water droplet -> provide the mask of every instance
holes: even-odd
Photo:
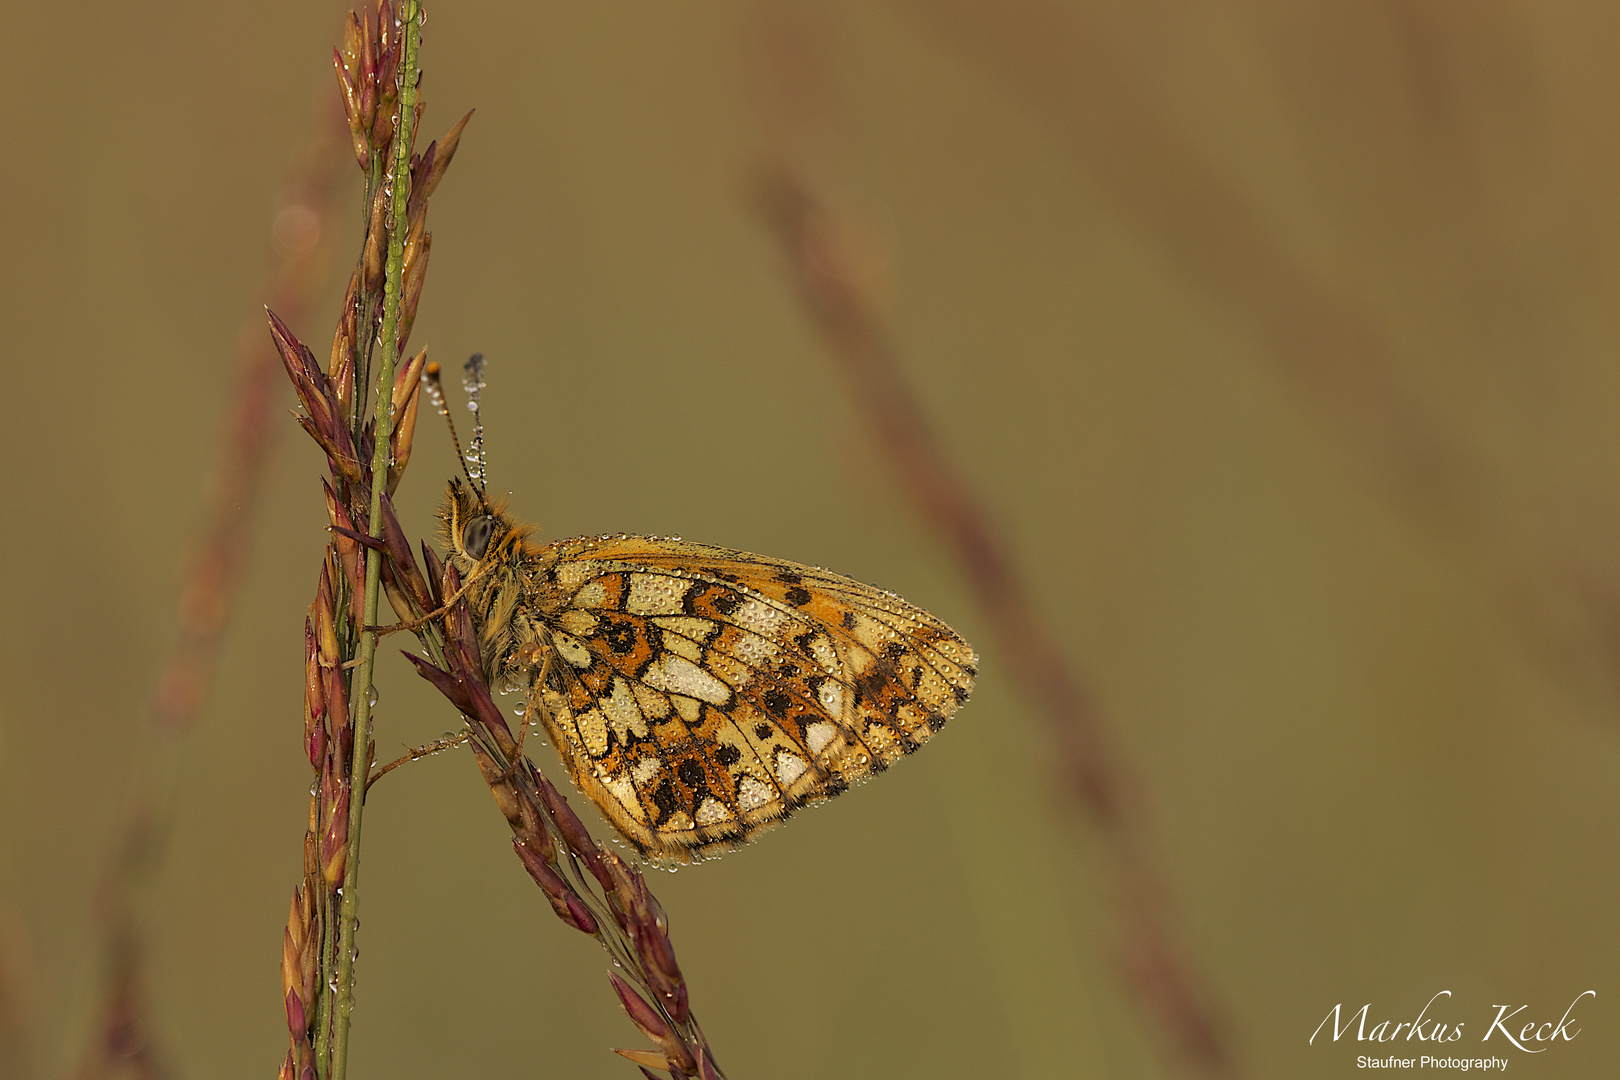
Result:
[[[368,689],[368,704],[372,709],[377,705],[379,698],[379,693],[374,684]]]
[[[513,710],[516,716],[522,717],[526,715],[527,711],[526,705],[523,703],[519,703],[514,706]]]

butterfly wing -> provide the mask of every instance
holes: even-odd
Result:
[[[825,571],[727,549],[657,538],[609,537],[561,541],[538,555],[548,586],[539,637],[550,648],[550,676],[536,685],[531,697],[576,782],[630,841],[653,857],[685,861],[712,847],[739,844],[808,803],[833,796],[919,747],[968,699],[978,662],[971,647],[944,623],[889,593]]]

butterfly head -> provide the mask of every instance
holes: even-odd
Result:
[[[526,556],[529,527],[515,524],[505,511],[504,499],[491,504],[476,490],[456,477],[449,482],[445,501],[440,512],[441,538],[450,559],[465,580],[481,564]]]

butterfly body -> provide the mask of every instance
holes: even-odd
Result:
[[[450,558],[468,585],[466,594],[490,679],[528,693],[529,715],[541,720],[575,782],[633,845],[653,858],[684,862],[744,842],[805,804],[834,796],[921,746],[968,699],[978,662],[971,647],[948,626],[897,596],[826,571],[742,552],[667,538],[616,536],[568,539],[541,548],[530,543],[527,530],[454,481],[441,516]]]

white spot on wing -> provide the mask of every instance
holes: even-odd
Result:
[[[753,810],[774,800],[775,794],[769,787],[754,776],[745,775],[740,782],[738,790],[739,807],[745,812]]]
[[[659,759],[652,756],[641,758],[632,769],[632,778],[637,784],[646,785],[658,773],[661,763]]]
[[[607,778],[605,785],[615,798],[631,815],[639,820],[645,820],[645,812],[628,777],[621,776]]]
[[[675,615],[683,612],[682,599],[690,587],[690,583],[682,579],[659,574],[643,573],[632,573],[629,578],[629,591],[623,608],[627,613],[644,616],[661,615]]]
[[[848,650],[848,661],[851,674],[856,676],[864,674],[876,663],[877,658],[875,652],[864,648],[854,648]]]
[[[730,617],[734,624],[744,629],[769,638],[779,626],[788,619],[787,615],[776,608],[757,599],[750,598],[733,611]]]
[[[745,633],[738,636],[732,652],[739,661],[750,667],[761,667],[780,656],[780,649],[774,642],[752,633]]]
[[[823,721],[809,725],[806,731],[807,747],[813,755],[819,755],[822,749],[833,740],[837,733],[836,727],[831,723]]]
[[[778,753],[775,764],[776,775],[779,782],[783,787],[789,786],[807,770],[808,764],[800,757],[789,752],[783,751]]]
[[[695,816],[697,824],[706,826],[716,824],[728,820],[733,816],[731,810],[715,799],[711,797],[704,799],[697,809]]]
[[[731,700],[731,689],[718,679],[686,658],[667,652],[649,666],[642,679],[653,688],[686,695],[716,704],[724,705]]]
[[[607,727],[600,709],[592,708],[577,715],[576,722],[580,736],[588,752],[593,756],[599,756],[607,752]]]
[[[834,717],[843,717],[843,687],[841,683],[831,679],[826,679],[820,686],[818,695],[820,703],[825,712]]]
[[[809,650],[818,665],[824,670],[835,675],[839,674],[841,666],[837,653],[829,636],[824,633],[817,633],[809,643]]]
[[[611,693],[599,702],[610,725],[621,734],[627,731],[632,732],[639,737],[644,737],[648,734],[645,722],[628,682],[621,676],[614,676]]]
[[[583,670],[591,665],[591,655],[582,643],[571,635],[560,631],[553,631],[552,636],[552,643],[562,657],[573,666]]]

